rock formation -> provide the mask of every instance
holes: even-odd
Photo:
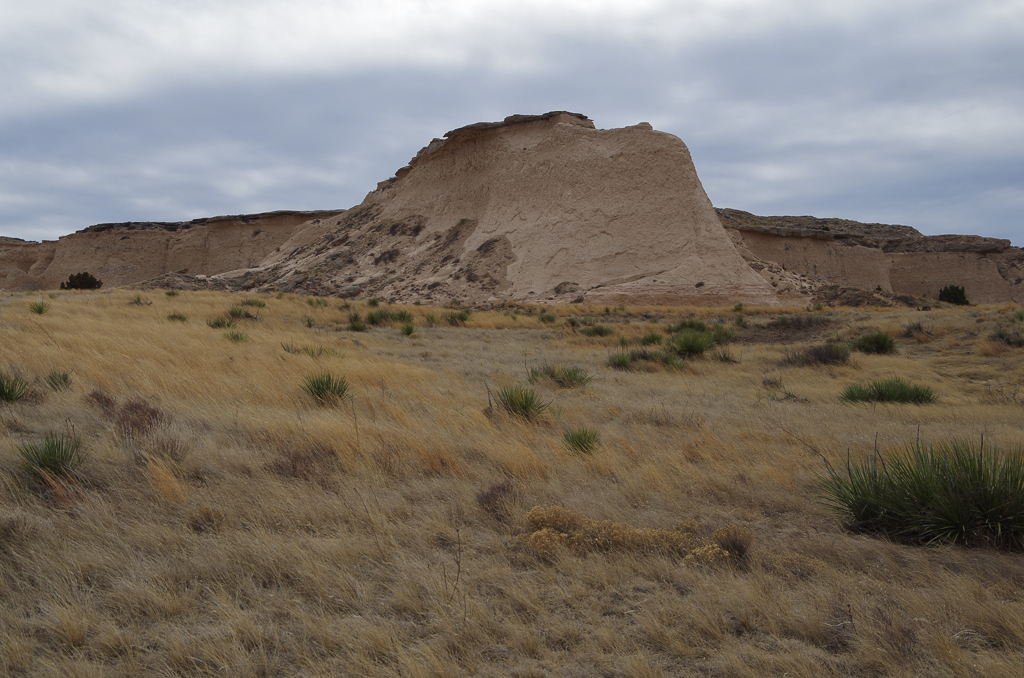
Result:
[[[52,242],[34,243],[0,237],[0,290],[53,289],[75,272],[88,271],[111,287],[163,277],[157,284],[347,296],[378,296],[392,301],[469,304],[500,300],[683,305],[805,303],[822,297],[823,286],[869,290],[885,303],[900,295],[936,297],[941,286],[963,284],[972,303],[1024,301],[1024,251],[1003,240],[970,236],[924,236],[910,227],[804,217],[759,217],[735,210],[714,210],[701,185],[684,142],[645,123],[620,129],[600,130],[585,116],[564,111],[468,125],[432,141],[390,179],[381,183],[353,209],[315,212],[280,212],[169,223],[100,224]]]
[[[258,265],[279,246],[291,237],[296,227],[342,211],[323,212],[274,212],[251,215],[206,218],[185,222],[139,222],[95,225],[54,241],[30,242],[12,238],[0,238],[0,289],[13,290],[55,289],[73,273],[89,271],[108,287],[136,283],[171,272],[211,275]]]
[[[907,226],[862,223],[839,219],[816,219],[812,217],[761,217],[737,210],[717,209],[719,217],[749,265],[772,283],[783,299],[793,299],[827,284],[935,299],[943,287],[953,284],[965,287],[967,298],[973,303],[1024,302],[1024,249],[1012,246],[1009,240],[973,236],[953,235],[927,236]]]

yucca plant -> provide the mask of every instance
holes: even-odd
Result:
[[[529,380],[532,384],[541,379],[549,379],[558,385],[567,388],[581,387],[589,384],[593,377],[584,368],[577,366],[563,366],[555,364],[529,369]]]
[[[168,315],[167,319],[171,321],[181,322],[185,322],[189,319],[187,316],[179,312],[174,312]]]
[[[595,326],[587,327],[581,331],[582,334],[589,337],[604,337],[612,335],[614,331],[610,328],[602,325],[593,325]]]
[[[859,462],[847,461],[844,467],[826,466],[826,472],[819,479],[824,504],[848,518],[851,527],[858,530],[878,532],[925,543],[949,542],[970,545],[986,545],[1017,550],[1024,549],[1024,457],[1019,447],[1004,454],[994,447],[960,441],[930,446],[916,444],[886,459],[877,453]]]
[[[249,337],[247,334],[238,330],[230,330],[224,333],[224,338],[234,343],[241,343],[247,341]]]
[[[16,402],[20,400],[28,394],[29,386],[28,381],[19,375],[11,373],[0,372],[0,401],[9,402]]]
[[[351,397],[349,384],[344,377],[335,377],[327,372],[305,377],[302,388],[310,396],[322,404],[331,404],[349,399]]]
[[[312,307],[325,307],[329,305],[329,302],[325,299],[317,297],[310,297],[306,299],[306,303]]]
[[[57,477],[65,477],[71,475],[81,464],[84,460],[81,440],[77,435],[71,434],[48,432],[39,443],[25,443],[18,448],[22,461],[22,470],[32,479],[38,481],[46,475]]]
[[[917,385],[898,377],[888,379],[874,381],[867,384],[855,384],[846,388],[839,398],[845,402],[888,402],[922,404],[934,403],[938,398],[928,386]]]
[[[71,388],[71,384],[70,371],[66,370],[51,370],[46,377],[46,382],[51,390],[58,391],[64,391]]]
[[[411,313],[407,311],[401,310],[403,311],[397,311],[390,313],[391,319],[397,322],[405,324],[408,323],[413,323],[413,317]]]
[[[219,329],[230,328],[234,326],[234,322],[232,319],[221,316],[208,319],[207,324],[210,328]]]
[[[527,420],[534,420],[540,417],[550,404],[543,401],[536,391],[524,387],[511,386],[501,388],[496,395],[496,399],[500,407],[509,413]]]
[[[267,305],[263,300],[256,298],[244,298],[240,303],[241,305],[246,306],[257,308],[263,308]]]
[[[408,323],[404,323],[401,327],[401,333],[405,336],[410,336],[414,334],[415,330],[414,325],[410,322]]]
[[[637,342],[643,345],[654,345],[662,343],[664,337],[662,333],[655,331],[644,333]]]
[[[716,346],[717,342],[711,333],[691,330],[685,330],[673,335],[670,339],[670,343],[672,347],[679,355],[693,357],[702,355]]]
[[[597,430],[583,427],[563,432],[563,442],[569,449],[582,454],[591,454],[600,446],[601,442],[600,434]]]
[[[303,324],[308,328],[313,328],[317,325],[315,318],[309,316],[305,316],[303,320]]]
[[[851,344],[855,350],[865,353],[884,354],[891,354],[896,352],[896,342],[895,337],[887,332],[882,331],[879,331],[860,336]]]
[[[177,297],[179,294],[178,290],[172,289],[165,291],[165,295],[168,297]]]
[[[33,313],[41,315],[44,314],[50,310],[50,304],[44,301],[40,301],[36,302],[31,302],[29,305],[29,310]]]

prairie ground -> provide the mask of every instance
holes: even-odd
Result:
[[[29,382],[26,397],[0,405],[0,674],[44,676],[804,676],[1019,676],[1024,665],[1024,556],[983,547],[921,546],[854,532],[819,499],[821,473],[878,451],[885,457],[919,440],[981,439],[1009,451],[1024,440],[1024,350],[993,335],[1022,330],[1018,308],[939,306],[933,309],[786,309],[787,324],[778,309],[507,307],[447,320],[447,309],[237,294],[114,290],[0,298],[0,372]],[[717,360],[711,352],[671,368],[641,359],[628,371],[613,369],[608,360],[621,351],[657,350],[665,326],[691,320],[722,324],[736,332]],[[843,403],[838,396],[849,385],[895,376],[932,388],[938,400],[928,405]],[[67,475],[28,475],[21,452],[49,432],[82,440],[82,465]],[[846,341],[879,329],[898,337],[894,355],[854,353],[845,364],[802,364],[795,355],[826,340]],[[533,389],[547,407],[531,419],[504,411],[498,396],[511,386]],[[306,378],[325,373],[348,380],[344,396],[317,400],[303,389]],[[600,441],[589,452],[571,449],[562,436],[579,428],[595,432]],[[351,332],[350,313],[410,315]],[[577,387],[547,376],[575,366],[593,379]],[[234,306],[233,328],[207,326]]]

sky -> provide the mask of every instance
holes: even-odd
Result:
[[[344,209],[355,205],[435,137],[467,124],[556,110],[584,113],[601,129],[646,122],[685,141],[712,204],[767,215],[808,215],[910,225],[927,234],[957,233],[1006,238],[1024,247],[1024,0],[153,0],[38,0],[0,5],[0,235],[32,240],[51,239],[104,222],[169,221],[276,210]]]

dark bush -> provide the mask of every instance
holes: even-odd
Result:
[[[841,468],[828,467],[820,479],[824,504],[850,518],[851,529],[878,532],[924,543],[948,542],[1020,550],[1024,547],[1024,457],[1019,448],[1004,454],[995,448],[960,441],[928,447],[917,444],[886,460],[877,454],[861,462],[848,462]]]
[[[883,331],[879,331],[863,335],[853,342],[853,347],[857,350],[864,353],[889,354],[895,353],[897,348],[895,338],[889,333]]]
[[[82,272],[70,275],[68,280],[60,284],[59,288],[62,290],[73,290],[78,289],[85,290],[98,289],[102,287],[102,282],[88,272]]]
[[[950,303],[957,305],[968,305],[969,303],[965,294],[965,288],[961,286],[950,285],[941,289],[938,297],[939,301]]]

